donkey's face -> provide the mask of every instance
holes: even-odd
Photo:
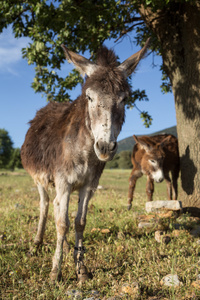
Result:
[[[94,139],[94,149],[97,156],[101,161],[108,161],[112,159],[115,154],[117,150],[117,138],[121,130],[122,125],[124,120],[124,113],[125,99],[127,98],[128,92],[120,92],[117,94],[111,93],[106,93],[99,89],[95,90],[91,87],[86,89],[86,96],[88,103],[88,112],[90,121],[90,125],[91,129]]]
[[[100,56],[98,57],[97,64],[69,50],[62,44],[65,54],[65,55],[69,62],[72,62],[81,73],[88,76],[83,91],[83,93],[87,100],[88,114],[88,118],[86,118],[87,127],[89,128],[94,139],[94,150],[99,160],[104,161],[108,161],[112,159],[117,150],[117,137],[121,129],[124,119],[124,103],[129,93],[129,87],[125,78],[130,75],[135,69],[140,60],[146,52],[149,40],[148,40],[143,48],[119,65],[118,64],[115,54],[103,46]]]
[[[140,146],[137,151],[137,155],[141,158],[141,167],[143,174],[146,174],[156,182],[158,183],[163,181],[164,179],[164,174],[163,165],[165,158],[165,154],[164,147],[169,144],[170,135],[165,138],[160,142],[154,142],[156,141],[150,138],[152,137],[141,136],[143,137],[136,137],[135,135],[133,136],[135,140]]]
[[[158,149],[149,149],[145,154],[142,161],[142,168],[145,172],[147,176],[148,174],[155,182],[159,183],[163,181],[164,179],[163,166],[164,156],[165,156],[163,151],[161,147],[156,148]]]

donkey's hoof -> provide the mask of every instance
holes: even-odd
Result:
[[[50,274],[50,279],[52,283],[58,282],[61,281],[62,277],[62,273],[60,271],[59,274],[57,270],[52,270]]]
[[[129,211],[132,207],[132,204],[130,204],[132,203],[128,204],[127,208]]]
[[[89,279],[88,272],[86,266],[82,265],[79,270],[78,272],[77,270],[77,278],[78,282],[83,283]]]

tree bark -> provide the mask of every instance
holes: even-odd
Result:
[[[181,183],[179,186],[179,198],[183,203],[183,207],[196,207],[200,208],[200,20],[200,4],[198,1],[193,5],[186,3],[172,3],[163,10],[153,12],[149,7],[140,6],[139,11],[146,24],[153,32],[157,37],[160,43],[162,57],[165,70],[171,81],[175,102],[180,157],[181,167]]]

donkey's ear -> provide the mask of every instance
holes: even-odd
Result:
[[[133,135],[133,137],[136,143],[138,142],[138,140],[137,136]]]
[[[127,77],[131,75],[137,66],[139,62],[144,56],[148,48],[150,42],[150,38],[148,38],[143,48],[142,49],[131,56],[118,66],[118,68],[124,72],[126,76]]]
[[[80,55],[67,49],[68,48],[64,46],[66,45],[61,44],[63,45],[61,45],[64,51],[65,56],[69,63],[73,63],[78,70],[81,74],[83,76],[86,74],[89,78],[98,68],[98,66],[94,63]]]
[[[148,141],[148,137],[144,136],[138,137],[137,138],[134,134],[133,137],[135,139],[136,143],[138,143],[142,149],[143,149],[147,152],[151,150],[152,148],[152,144]]]
[[[166,145],[170,143],[171,136],[170,135],[165,138],[163,140],[160,144],[161,148],[162,148]]]

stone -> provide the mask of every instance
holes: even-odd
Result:
[[[103,186],[99,185],[97,187],[98,190],[103,190],[105,188]]]
[[[102,230],[99,228],[93,228],[92,227],[91,232],[98,232]]]
[[[137,282],[134,282],[130,283],[124,283],[121,288],[121,291],[120,296],[124,296],[125,294],[129,295],[130,298],[131,296],[131,299],[134,299],[139,296],[140,292],[139,284]]]
[[[158,231],[155,232],[155,240],[160,243],[168,244],[171,240],[170,236],[165,234],[163,231],[158,230]]]
[[[150,201],[146,202],[145,208],[148,213],[152,212],[156,212],[162,210],[170,210],[175,211],[182,210],[182,205],[181,201],[173,200],[160,200],[156,201]]]
[[[160,283],[162,284],[160,285],[171,286],[177,286],[181,285],[181,282],[179,280],[177,275],[175,274],[176,275],[170,274],[169,274],[164,277],[162,279]]]
[[[66,292],[68,299],[82,299],[82,292],[78,290],[70,290]]]
[[[94,298],[94,296],[96,300],[96,296],[97,298],[100,294],[99,291],[95,290],[90,290],[92,291],[89,291],[90,296],[93,296],[91,298]],[[90,298],[86,298],[89,299],[90,299]]]
[[[142,229],[140,228],[151,228],[155,225],[153,223],[145,222],[139,222],[138,227],[138,228]]]
[[[110,233],[110,230],[108,229],[103,229],[102,228],[101,233],[105,234]]]

